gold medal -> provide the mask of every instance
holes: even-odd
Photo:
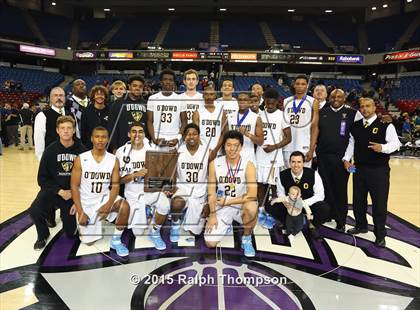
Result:
[[[231,191],[235,190],[235,184],[233,183],[231,183],[229,184],[230,190]]]

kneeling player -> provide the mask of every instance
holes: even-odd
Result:
[[[155,217],[159,214],[166,216],[170,208],[169,201],[165,194],[160,192],[152,193],[144,193],[144,177],[147,173],[147,169],[145,169],[145,163],[146,151],[154,149],[148,143],[144,143],[145,135],[145,130],[141,123],[135,122],[130,127],[128,135],[131,140],[117,150],[116,155],[120,163],[120,168],[121,184],[125,184],[124,195],[130,206],[130,215],[128,225],[136,236],[143,234],[144,230],[148,226],[146,212],[146,206],[155,207]],[[152,239],[156,249],[163,250],[166,246],[160,237]]]
[[[186,209],[183,226],[184,230],[189,231],[195,235],[199,235],[202,231],[204,226],[203,208],[207,200],[207,173],[209,157],[209,151],[206,144],[200,144],[200,128],[195,124],[192,123],[187,125],[184,134],[185,144],[178,149],[179,154],[177,166],[177,190],[172,197],[171,205],[172,215],[172,224],[170,236],[171,243],[179,241],[180,225],[179,215],[185,207]]]
[[[119,190],[119,162],[113,154],[106,152],[108,140],[108,133],[106,129],[102,127],[97,127],[92,131],[91,140],[93,146],[92,150],[82,153],[76,158],[72,172],[71,179],[71,185],[72,195],[76,209],[79,233],[81,242],[91,245],[96,241],[102,238],[102,220],[115,221],[116,227],[110,244],[111,248],[115,250],[119,256],[128,256],[128,250],[121,241],[121,235],[127,224],[129,213],[129,206],[127,202],[118,196]]]
[[[208,191],[208,197],[210,213],[206,226],[205,240],[208,247],[216,247],[227,232],[230,226],[234,220],[244,225],[244,234],[242,238],[242,246],[245,256],[250,257],[255,256],[255,251],[252,244],[251,233],[256,224],[257,214],[257,194],[256,169],[252,161],[243,161],[240,153],[243,142],[243,135],[237,131],[228,131],[224,136],[223,143],[226,155],[217,158],[209,164]]]

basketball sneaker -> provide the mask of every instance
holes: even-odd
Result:
[[[254,247],[253,247],[251,235],[247,236],[243,236],[242,239],[242,244],[241,246],[244,251],[244,255],[247,257],[253,257],[256,255]]]
[[[151,228],[149,232],[149,240],[153,242],[154,246],[157,250],[164,250],[166,249],[166,245],[162,238],[161,239],[160,230],[156,230],[152,228]]]
[[[173,242],[178,242],[180,238],[180,230],[181,226],[179,220],[177,224],[176,224],[173,222],[171,226],[170,235],[170,241]]]
[[[121,241],[120,236],[113,236],[111,240],[110,247],[111,249],[115,250],[118,256],[123,257],[128,256],[129,254],[129,252],[127,248]]]

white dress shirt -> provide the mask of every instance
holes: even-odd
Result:
[[[39,112],[35,118],[34,127],[34,134],[35,154],[39,161],[40,160],[45,149],[45,145],[46,125],[46,115],[45,115],[43,111]],[[62,115],[65,115],[65,111],[63,107],[60,109],[56,107],[52,105],[51,108],[52,109],[58,113],[60,113],[60,110]]]
[[[386,144],[381,144],[382,148],[381,153],[388,154],[392,153],[397,150],[398,150],[401,144],[397,135],[396,130],[393,124],[389,124],[386,130],[386,138],[385,136]],[[354,154],[354,145],[355,141],[353,136],[350,134],[349,144],[348,145],[344,156],[342,160],[345,161],[350,161]],[[363,119],[363,124],[367,123],[369,127],[377,118],[376,114],[369,119]]]
[[[315,172],[315,180],[313,188],[314,194],[312,197],[302,200],[309,206],[311,206],[316,203],[324,200],[325,196],[324,192],[324,188],[322,180],[318,172],[316,170]],[[286,193],[284,188],[281,182],[280,178],[277,178],[277,196],[280,197],[287,197],[289,193]],[[290,170],[293,179],[294,181],[296,177],[297,178],[301,179],[303,175],[303,171],[298,175],[294,175],[292,171]]]

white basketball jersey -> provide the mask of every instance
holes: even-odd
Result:
[[[291,143],[290,143],[284,147],[284,151],[292,152],[293,151],[300,151],[304,153],[308,152],[310,144],[311,128],[312,113],[312,109],[314,98],[310,96],[306,96],[306,98],[299,109],[298,113],[295,113],[294,108],[298,108],[301,100],[294,98],[294,95],[285,99],[283,104],[284,108],[285,118],[286,122],[290,125],[291,129],[292,139]]]
[[[248,114],[246,116],[242,121],[241,125],[238,125],[244,115],[238,113],[240,112],[235,112],[231,114],[227,117],[228,121],[228,126],[229,130],[239,130],[240,127],[243,127],[252,134],[255,135],[256,121],[257,123],[258,115],[250,110],[248,110]],[[249,156],[250,158],[255,159],[255,153],[254,144],[250,138],[244,136],[244,143],[241,150],[241,155],[245,156]]]
[[[145,168],[145,163],[146,151],[153,149],[146,143],[143,148],[139,150],[132,149],[130,141],[117,150],[115,154],[119,161],[120,165],[120,176],[121,178],[125,176],[136,172],[140,170]],[[137,178],[132,181],[125,184],[124,189],[124,194],[125,198],[138,199],[139,195],[144,193],[144,178]]]
[[[81,154],[80,153],[81,171],[80,195],[82,206],[91,206],[93,205],[99,208],[107,201],[110,192],[110,188],[112,177],[112,172],[116,162],[116,158],[113,154],[106,152],[104,158],[99,163],[93,158],[92,151],[88,151]]]
[[[205,142],[209,147],[210,149],[214,149],[216,146],[222,131],[223,111],[221,107],[215,107],[214,112],[209,112],[203,105],[198,111],[200,118],[200,136],[201,140]]]
[[[239,109],[238,103],[235,97],[230,100],[224,100],[222,97],[215,100],[215,106],[222,107],[227,116],[238,111]]]
[[[245,172],[248,162],[245,158],[241,157],[237,167],[230,167],[230,165],[228,169],[228,164],[226,160],[226,156],[222,156],[215,159],[215,167],[217,187],[217,193],[222,193],[223,191],[223,196],[229,198],[235,198],[239,197],[243,195],[247,192]],[[229,173],[229,168],[231,169],[231,173]]]
[[[197,92],[192,96],[188,96],[185,92],[179,95],[179,99],[184,103],[182,104],[186,107],[187,117],[188,123],[192,123],[192,121],[193,113],[197,110],[204,105],[203,96],[201,93]]]
[[[265,153],[263,146],[276,144],[282,141],[283,137],[283,129],[289,127],[284,118],[284,114],[281,110],[277,110],[272,113],[268,113],[265,109],[259,113],[262,123],[264,137],[264,141],[263,145],[257,147],[256,156],[258,166],[267,167],[279,167],[284,166],[284,163],[282,149],[277,149],[269,153]]]
[[[155,138],[163,138],[168,140],[177,138],[181,126],[181,122],[180,113],[186,110],[185,106],[185,102],[179,100],[179,95],[173,93],[169,96],[165,96],[160,92],[151,96],[150,95],[147,105],[147,110],[153,112],[153,118],[154,130]]]
[[[206,145],[200,145],[194,156],[189,152],[185,144],[178,149],[179,155],[177,165],[177,187],[183,190],[183,192],[191,194],[191,197],[196,198],[204,196],[207,191],[208,163],[209,151]]]

